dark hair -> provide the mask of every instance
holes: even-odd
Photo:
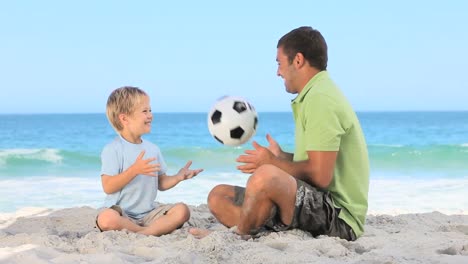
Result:
[[[324,38],[319,31],[312,28],[308,26],[304,26],[295,29],[286,34],[278,40],[277,48],[282,47],[284,53],[287,55],[289,63],[293,63],[292,62],[297,53],[301,53],[311,66],[316,68],[319,70],[326,70],[327,68],[328,55],[327,54],[327,45]]]

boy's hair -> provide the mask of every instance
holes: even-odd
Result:
[[[328,59],[327,50],[327,46],[326,42],[324,38],[319,31],[308,26],[304,26],[295,29],[291,31],[282,37],[278,40],[277,48],[283,47],[283,52],[287,55],[289,63],[292,63],[294,58],[297,53],[301,53],[311,66],[316,68],[321,71],[327,69],[327,63]]]
[[[130,115],[135,111],[135,107],[140,101],[142,97],[148,96],[144,91],[136,87],[126,86],[114,90],[109,96],[107,101],[106,110],[106,114],[108,119],[110,123],[116,131],[120,131],[124,128],[119,119],[119,114],[125,114]]]

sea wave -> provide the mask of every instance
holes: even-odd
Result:
[[[380,169],[401,171],[418,170],[423,172],[428,171],[434,171],[438,172],[445,171],[449,173],[452,172],[468,171],[468,153],[465,147],[458,145],[441,145],[419,146],[403,146],[398,148],[383,146],[369,145],[369,155],[373,169],[382,170]]]
[[[401,175],[407,172],[430,173],[434,172],[438,175],[458,175],[462,172],[468,171],[468,148],[463,145],[434,145],[422,146],[402,145],[372,144],[368,147],[371,166],[372,171],[386,171]],[[40,175],[46,176],[54,173],[63,175],[91,173],[95,174],[99,172],[101,165],[99,152],[65,150],[53,148],[33,148],[31,149],[0,149],[0,176],[25,176],[30,175],[32,171]],[[176,146],[172,147],[166,146],[161,149],[166,162],[171,173],[185,165],[189,161],[193,162],[192,168],[200,168],[217,172],[234,172],[239,164],[236,160],[238,156],[244,154],[245,149],[251,149],[248,145],[235,148],[223,146],[207,147],[198,147],[190,146],[186,147]]]
[[[465,194],[468,187],[468,175],[464,174],[457,179],[435,178],[414,179],[410,178],[389,178],[379,177],[370,180],[369,197],[369,214],[392,214],[396,212],[408,212],[419,213],[437,211],[449,214],[457,214],[468,212],[468,201]],[[76,177],[64,178],[59,175],[45,177],[31,176],[4,180],[0,179],[0,184],[3,189],[2,196],[0,200],[0,213],[14,212],[22,208],[36,207],[53,208],[63,208],[88,205],[97,208],[102,206],[105,196],[101,186],[100,177],[96,175],[91,178]],[[166,203],[184,202],[191,205],[197,205],[206,203],[209,192],[218,184],[227,184],[245,186],[249,175],[238,173],[211,173],[206,171],[192,179],[182,182],[168,192],[158,192],[157,202]],[[17,192],[18,188],[24,191]]]
[[[50,148],[34,148],[32,149],[0,149],[0,177],[6,177],[25,176],[29,175],[33,172],[38,175],[46,176],[52,173],[60,175],[71,175],[69,174],[79,175],[94,170],[99,170],[100,166],[100,162],[98,154],[87,153]]]
[[[41,161],[51,163],[59,163],[63,161],[63,156],[60,155],[60,150],[51,148],[45,148],[43,149],[6,149],[0,150],[0,165],[5,165],[8,163],[37,161]]]

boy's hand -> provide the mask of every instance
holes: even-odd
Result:
[[[202,169],[189,170],[190,165],[191,167],[192,161],[188,161],[186,165],[182,168],[181,168],[177,174],[180,178],[181,180],[185,180],[190,179],[197,175],[204,170]]]
[[[138,174],[142,174],[150,176],[158,176],[157,172],[160,170],[160,165],[159,163],[153,164],[155,163],[150,163],[156,160],[156,158],[153,158],[143,159],[145,153],[144,149],[139,155],[136,160],[135,162],[130,168],[133,174],[138,175]]]

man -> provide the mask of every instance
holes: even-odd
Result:
[[[323,235],[334,236],[353,241],[363,233],[368,203],[369,162],[365,139],[358,120],[350,104],[330,78],[327,71],[327,45],[320,32],[310,27],[300,27],[284,35],[279,41],[277,47],[278,76],[283,77],[287,93],[298,94],[292,102],[292,109],[295,121],[295,153],[285,153],[271,136],[267,135],[268,147],[264,147],[253,141],[254,149],[245,151],[245,155],[238,156],[237,161],[244,164],[237,166],[240,171],[252,174],[245,188],[227,185],[218,185],[208,195],[208,206],[216,218],[227,227],[237,226],[236,232],[241,235],[252,235],[264,228],[280,231],[296,228],[309,232],[314,236]],[[204,235],[192,229],[191,234]]]

